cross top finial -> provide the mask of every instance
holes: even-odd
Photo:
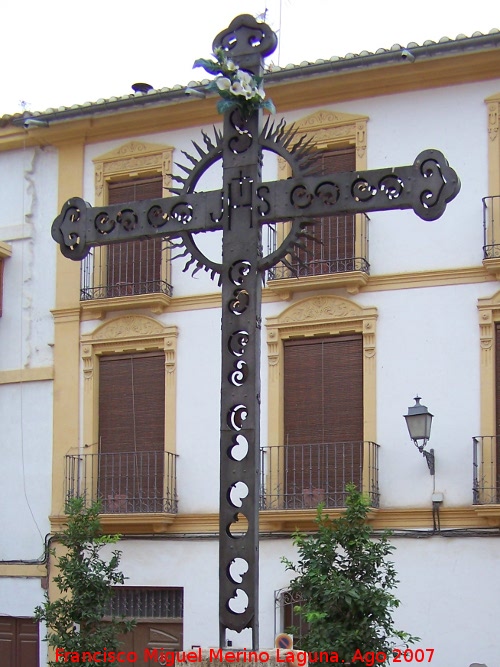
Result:
[[[214,40],[213,45],[213,50],[222,48],[234,59],[244,58],[256,54],[263,58],[273,53],[277,45],[277,36],[266,23],[260,22],[250,15],[244,14],[236,17],[225,30],[221,31]]]

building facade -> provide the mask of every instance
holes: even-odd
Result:
[[[281,116],[312,142],[321,156],[316,170],[361,170],[410,164],[426,147],[441,150],[460,177],[463,189],[438,221],[426,223],[407,210],[329,217],[316,224],[298,255],[269,272],[263,293],[261,429],[260,602],[261,647],[270,647],[287,622],[286,590],[290,579],[280,557],[294,558],[292,531],[313,529],[316,504],[323,501],[333,516],[343,511],[346,483],[354,482],[370,496],[373,529],[393,529],[394,559],[399,576],[397,626],[421,637],[420,649],[433,649],[433,665],[496,663],[500,549],[500,507],[497,472],[500,358],[500,135],[499,32],[412,48],[413,61],[395,50],[270,71],[266,87]],[[48,548],[63,525],[65,500],[74,495],[103,499],[103,528],[121,534],[122,568],[128,579],[116,599],[116,610],[140,621],[127,647],[208,648],[218,643],[218,512],[221,295],[216,283],[203,269],[192,275],[188,257],[165,241],[150,240],[94,249],[82,263],[65,260],[50,237],[50,227],[65,200],[77,195],[97,206],[167,196],[179,163],[189,166],[194,141],[209,148],[214,126],[219,127],[214,98],[191,98],[183,88],[131,95],[99,104],[2,119],[0,130],[0,263],[3,270],[2,315],[0,319],[0,440],[6,493],[0,510],[3,538],[0,544],[0,640],[12,653],[10,667],[46,662],[45,632],[29,622],[46,589],[54,596]],[[417,391],[434,416],[430,445],[436,452],[435,477],[411,443],[403,418]],[[272,154],[264,158],[264,181],[288,177],[287,165]],[[205,255],[220,259],[220,234],[214,231],[200,241]],[[221,169],[216,162],[198,185],[199,190],[220,189]],[[262,242],[270,250],[287,231],[285,223],[267,229]],[[232,636],[233,646],[246,646],[249,638]]]

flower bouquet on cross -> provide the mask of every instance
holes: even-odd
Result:
[[[206,86],[208,90],[217,92],[221,98],[217,104],[218,113],[222,113],[234,107],[238,107],[244,117],[248,118],[253,112],[260,108],[265,109],[272,113],[277,112],[271,100],[265,99],[266,95],[263,86],[263,77],[254,75],[238,67],[228,56],[225,50],[221,48],[214,51],[213,59],[197,59],[192,67],[202,67],[208,73],[217,77]]]

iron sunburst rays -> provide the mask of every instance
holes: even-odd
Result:
[[[271,152],[285,160],[290,167],[292,176],[308,176],[316,160],[316,152],[312,149],[313,140],[299,134],[294,125],[287,126],[283,118],[277,122],[268,117],[259,137],[259,143],[263,151]],[[223,147],[223,139],[221,131],[213,126],[213,137],[202,130],[203,146],[192,140],[197,156],[182,149],[182,154],[191,165],[187,166],[178,162],[173,163],[184,173],[169,175],[183,187],[169,187],[171,193],[180,196],[194,193],[201,178],[215,163],[222,159]],[[303,240],[308,239],[318,241],[315,237],[307,233],[306,228],[314,222],[306,218],[295,218],[290,225],[290,230],[281,244],[261,259],[258,269],[263,274],[280,261],[293,275],[297,275],[297,266],[304,264],[296,251],[308,249]],[[188,258],[182,272],[192,269],[193,275],[202,270],[210,274],[212,280],[217,279],[220,287],[222,265],[206,256],[198,247],[193,233],[186,231],[179,234],[176,240],[171,240],[171,247],[181,250],[171,259]],[[222,219],[223,207],[223,194],[221,189],[221,210],[211,212],[212,220],[216,222]],[[257,221],[259,213],[254,211]]]

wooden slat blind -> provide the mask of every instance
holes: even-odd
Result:
[[[102,452],[133,452],[138,448],[143,451],[163,451],[164,447],[165,381],[165,357],[161,351],[143,354],[103,356],[100,360],[99,376],[100,380],[99,395],[99,435]]]
[[[292,340],[285,341],[284,349],[285,371],[285,435],[287,443],[294,444],[325,442],[354,441],[363,439],[363,390],[362,335]]]
[[[165,356],[160,352],[117,356],[105,356],[100,359],[99,372],[99,496],[103,499],[105,512],[142,512],[163,511],[162,499],[164,495],[164,456],[165,394]]]
[[[161,278],[162,239],[148,239],[131,241],[108,246],[107,265],[107,280],[109,296],[124,296],[158,291],[158,282]],[[116,204],[162,197],[162,180],[160,176],[152,178],[135,180],[109,184],[108,194],[109,204]]]
[[[287,494],[303,493],[308,488],[317,488],[336,496],[335,504],[342,501],[346,483],[353,482],[360,487],[361,481],[363,426],[363,367],[362,336],[358,334],[320,338],[289,340],[284,342],[285,385],[284,390],[284,428],[287,457]]]
[[[330,216],[319,219],[315,224],[308,227],[307,232],[318,240],[304,239],[306,249],[297,251],[297,255],[304,264],[308,265],[307,275],[316,275],[349,270],[355,268],[347,260],[352,260],[355,256],[355,215],[348,215]],[[310,174],[329,174],[337,172],[352,171],[356,168],[355,148],[329,149],[320,152]]]

